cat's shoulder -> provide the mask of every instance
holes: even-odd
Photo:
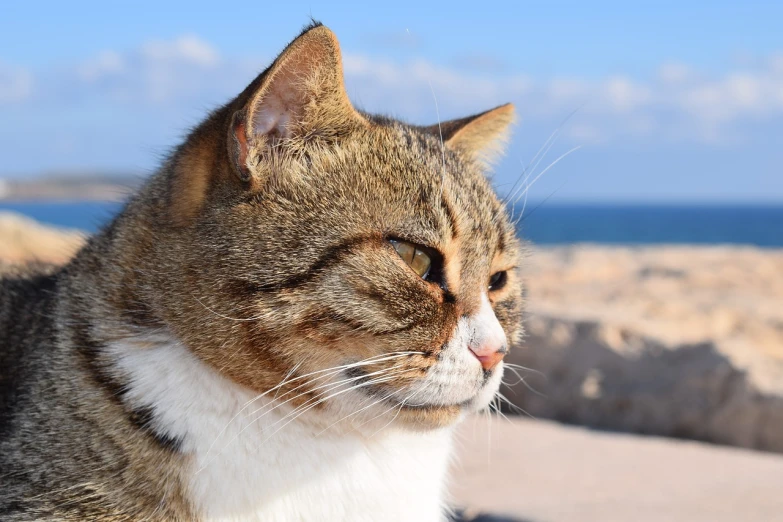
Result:
[[[60,267],[55,265],[40,263],[31,263],[23,265],[0,264],[0,323],[9,327],[14,325],[21,326],[17,322],[28,323],[36,317],[31,316],[46,302],[50,301],[55,292],[60,271]]]

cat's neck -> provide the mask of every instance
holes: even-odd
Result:
[[[110,348],[118,370],[125,374],[130,383],[126,398],[137,406],[152,408],[154,427],[161,435],[178,442],[189,463],[181,472],[190,501],[205,520],[441,520],[443,516],[444,491],[451,443],[451,429],[413,433],[390,425],[371,434],[345,429],[323,430],[321,426],[295,418],[291,410],[273,399],[259,398],[249,390],[228,380],[199,360],[185,347],[168,336],[156,334],[113,343]]]

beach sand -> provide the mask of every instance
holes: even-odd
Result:
[[[18,214],[9,212],[0,212],[0,264],[21,264],[33,262],[38,262],[60,264],[68,260],[83,243],[85,235],[79,231],[62,229],[42,225],[33,220]]]
[[[533,249],[525,267],[528,298],[527,336],[522,344],[514,349],[506,360],[536,371],[519,371],[525,382],[504,390],[504,394],[531,415],[608,429],[696,439],[783,453],[783,250],[735,246],[665,246],[619,247],[576,245]],[[520,380],[515,376],[507,375],[507,383]]]
[[[613,522],[708,521],[712,522],[765,521],[783,520],[783,456],[747,450],[672,439],[595,431],[517,417],[509,421],[476,417],[459,427],[458,462],[455,466],[452,493],[456,505],[466,506],[467,514],[492,513],[499,520],[578,522],[594,521]]]

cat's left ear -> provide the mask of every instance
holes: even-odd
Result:
[[[241,177],[249,176],[248,168],[258,156],[276,146],[299,148],[304,140],[315,138],[328,140],[348,132],[357,126],[366,124],[366,120],[351,104],[344,86],[341,55],[338,42],[334,34],[325,26],[317,25],[307,29],[286,48],[264,74],[251,84],[243,95],[247,101],[243,109],[236,114],[232,123],[232,137],[236,146],[235,159]]]
[[[515,107],[509,103],[479,114],[444,122],[439,125],[432,125],[425,128],[426,131],[437,136],[441,135],[445,145],[451,148],[463,151],[473,158],[487,165],[491,164],[499,158],[503,151],[508,139],[510,126],[515,120]]]

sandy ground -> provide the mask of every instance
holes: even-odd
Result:
[[[535,248],[524,266],[530,312],[541,315],[593,320],[655,338],[666,344],[698,343],[707,340],[713,342],[740,367],[753,368],[760,385],[770,389],[783,389],[783,381],[778,374],[767,374],[753,367],[760,361],[783,360],[783,249],[764,249],[740,246],[711,246],[659,245],[630,247],[579,244],[570,246]],[[615,344],[624,344],[620,337]]]
[[[632,247],[581,244],[568,246],[533,248],[524,266],[528,307],[525,340],[513,349],[507,360],[538,372],[521,370],[521,378],[541,396],[519,385],[503,392],[520,407],[536,416],[612,430],[688,438],[783,453],[783,249],[765,249],[743,246],[656,245]]]
[[[21,215],[9,212],[0,212],[0,264],[20,264],[32,262],[39,262],[59,264],[64,263],[74,254],[84,241],[85,235],[79,231],[54,228],[42,225],[33,220]]]
[[[455,468],[452,491],[456,504],[468,507],[468,511],[508,515],[510,520],[537,521],[600,521],[604,522],[653,521],[766,521],[783,520],[783,456],[693,442],[595,431],[543,421],[515,418],[508,422],[502,419],[474,418],[459,428],[459,463]]]

